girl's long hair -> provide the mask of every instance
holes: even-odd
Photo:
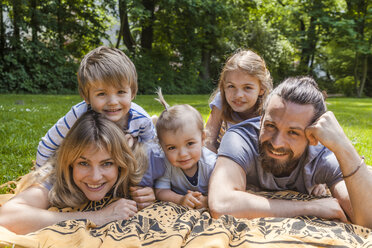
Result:
[[[211,96],[210,100],[213,100],[218,91],[221,95],[222,105],[222,118],[224,121],[236,124],[233,117],[233,110],[228,103],[226,99],[224,87],[226,82],[226,77],[227,73],[233,71],[240,70],[254,77],[258,78],[261,87],[264,91],[263,95],[258,97],[255,107],[254,115],[257,116],[261,115],[263,104],[266,98],[271,91],[273,87],[272,79],[269,70],[268,70],[264,60],[260,56],[254,52],[250,50],[238,50],[237,52],[228,58],[222,70],[220,75],[218,87],[215,91]]]

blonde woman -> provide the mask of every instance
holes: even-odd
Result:
[[[19,234],[23,234],[35,231],[47,226],[69,219],[89,219],[99,225],[116,220],[128,219],[137,212],[136,202],[129,199],[129,186],[139,184],[146,167],[147,163],[138,164],[129,146],[122,130],[113,122],[92,111],[88,111],[78,119],[65,138],[56,153],[45,166],[34,173],[34,184],[3,205],[0,209],[0,224],[12,231]],[[51,206],[62,207],[78,207],[89,201],[98,201],[109,194],[120,199],[99,211],[87,212],[54,212],[46,210]]]

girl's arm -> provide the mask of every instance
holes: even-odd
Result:
[[[206,129],[206,134],[205,145],[208,149],[216,153],[217,153],[218,145],[217,139],[221,127],[222,121],[221,115],[222,117],[222,111],[216,107],[214,106],[212,109],[206,124],[205,131]]]
[[[177,204],[180,205],[191,208],[199,208],[197,207],[203,204],[196,198],[202,193],[198,192],[194,192],[190,191],[185,195],[181,195],[176,193],[169,189],[161,189],[157,188],[156,190],[155,188],[156,198],[159,200],[172,202]]]
[[[91,219],[96,225],[101,225],[111,221],[118,220],[127,219],[132,216],[137,212],[136,204],[133,200],[121,199],[98,211],[88,212],[55,212],[46,210],[49,206],[48,190],[41,186],[31,186],[31,187],[20,193],[4,204],[0,209],[0,225],[18,234],[24,234],[38,230],[47,226],[52,225],[65,220],[74,219]]]

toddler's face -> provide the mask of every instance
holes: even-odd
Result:
[[[173,166],[181,168],[185,173],[186,175],[191,176],[195,174],[197,167],[197,163],[200,159],[202,150],[203,140],[203,135],[201,131],[197,127],[196,123],[192,123],[188,124],[185,124],[183,128],[181,128],[175,132],[171,131],[165,131],[160,138],[160,143],[165,154],[168,160]]]
[[[113,86],[109,86],[101,83],[102,84],[97,84],[89,89],[89,99],[85,99],[86,102],[91,105],[92,109],[97,112],[101,113],[108,119],[116,123],[123,128],[127,128],[128,114],[131,104],[132,99],[133,99],[130,87],[128,85],[121,88],[117,88]]]
[[[118,167],[115,163],[111,156],[106,149],[97,149],[96,145],[91,145],[83,151],[82,155],[73,163],[73,179],[76,185],[79,187],[89,200],[93,201],[97,201],[102,199],[112,188],[115,184],[117,180],[119,172],[118,171]]]
[[[239,114],[242,119],[251,118],[250,114],[254,113],[256,111],[255,106],[259,95],[263,95],[264,91],[260,86],[260,82],[258,78],[252,76],[245,72],[241,70],[234,70],[226,73],[224,88],[226,99],[227,102],[232,109]]]

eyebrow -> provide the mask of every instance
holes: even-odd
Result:
[[[294,126],[290,126],[289,129],[294,130],[303,131],[303,133],[305,129],[302,129],[304,128]],[[273,121],[269,119],[267,120],[265,120],[264,123],[268,122],[272,123],[276,125],[277,124]]]
[[[113,160],[111,157],[100,161],[101,162],[107,162],[105,161]],[[86,160],[87,161],[91,161],[89,159],[84,157],[85,156],[80,156],[80,158]]]

